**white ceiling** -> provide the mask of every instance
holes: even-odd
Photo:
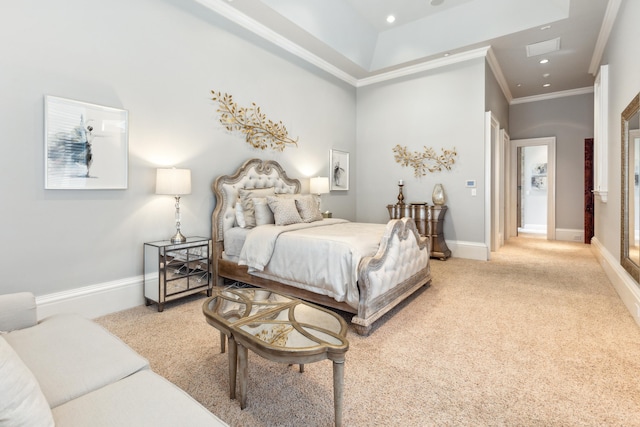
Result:
[[[607,4],[619,5],[620,0],[445,0],[438,6],[430,5],[431,0],[195,0],[211,9],[353,84],[359,85],[411,70],[430,68],[453,62],[490,48],[490,62],[498,73],[498,80],[508,98],[519,98],[592,87],[594,78],[592,62],[595,51],[596,60],[607,37],[606,31],[599,37],[602,27],[611,26],[617,7]],[[557,45],[550,40],[559,38],[559,50],[544,54],[534,51],[534,56],[527,57],[527,45],[549,41],[539,48]],[[390,25],[385,19],[392,14],[397,18]],[[548,64],[539,64],[541,58],[550,59]]]

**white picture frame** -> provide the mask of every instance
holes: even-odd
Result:
[[[45,172],[45,189],[126,189],[128,185],[128,112],[125,110],[46,95],[45,100],[44,152]]]
[[[344,191],[349,190],[349,153],[345,151],[331,149],[330,152],[330,188],[331,191]]]

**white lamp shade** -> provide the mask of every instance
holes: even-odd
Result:
[[[176,196],[178,195],[191,194],[191,171],[188,169],[164,168],[157,169],[156,184],[156,194],[172,195]]]
[[[311,177],[310,180],[310,193],[315,194],[324,194],[329,192],[329,177]]]

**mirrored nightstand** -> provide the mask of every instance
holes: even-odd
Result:
[[[144,298],[147,306],[155,302],[158,306],[158,311],[163,311],[166,302],[178,299],[198,292],[207,291],[207,296],[211,296],[212,286],[209,258],[210,258],[210,239],[202,237],[187,237],[186,242],[177,244],[166,241],[149,242],[144,244]]]

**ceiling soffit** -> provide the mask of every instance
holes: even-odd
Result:
[[[452,0],[444,3],[450,7],[430,7],[425,0],[422,11],[416,10],[416,16],[411,20],[404,19],[404,23],[383,29],[374,27],[374,14],[370,12],[366,17],[362,15],[361,0],[261,0],[264,4],[289,21],[369,72],[374,72],[424,58],[442,54],[468,46],[482,44],[499,37],[564,19],[569,18],[570,0]],[[380,15],[376,21],[384,21],[384,9],[378,9]],[[374,9],[375,4],[368,3]]]

